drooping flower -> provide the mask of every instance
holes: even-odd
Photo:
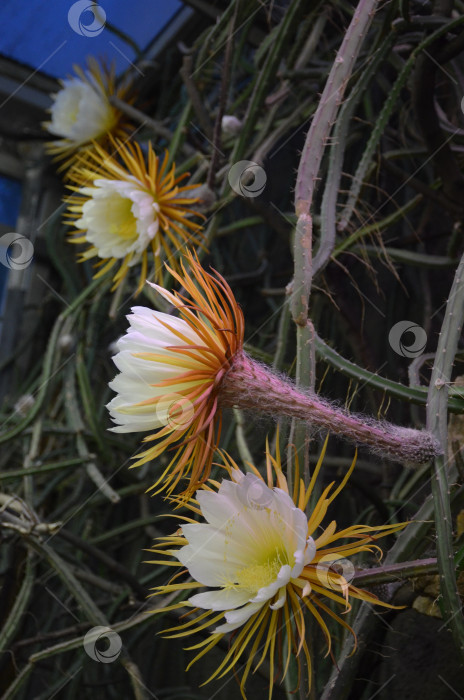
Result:
[[[92,148],[92,141],[106,142],[110,134],[122,138],[128,135],[130,129],[127,120],[122,113],[111,104],[110,99],[113,95],[121,99],[126,96],[130,86],[126,84],[117,87],[114,66],[110,68],[99,64],[95,58],[91,57],[87,60],[88,67],[86,71],[77,66],[72,67],[76,75],[61,81],[62,89],[53,95],[53,103],[50,110],[51,120],[43,123],[44,128],[51,134],[60,138],[48,143],[48,152],[55,156],[57,160],[65,159],[62,169],[72,164],[75,152]]]
[[[175,177],[175,164],[168,170],[168,153],[161,163],[150,143],[148,149],[147,166],[140,145],[110,140],[118,159],[96,144],[83,160],[76,163],[69,176],[72,184],[68,187],[76,194],[68,197],[67,223],[76,228],[69,240],[74,243],[91,245],[80,255],[80,261],[99,258],[97,278],[116,266],[117,270],[113,277],[114,289],[122,282],[131,267],[139,264],[140,272],[137,293],[141,290],[147,276],[149,254],[153,254],[154,268],[154,277],[158,283],[161,278],[163,261],[168,260],[174,268],[178,267],[177,255],[186,243],[201,246],[201,225],[192,221],[190,217],[197,213],[189,207],[198,200],[185,195],[198,185],[179,185],[188,174]]]
[[[219,439],[221,424],[218,391],[222,379],[242,345],[244,329],[243,315],[228,284],[217,272],[215,276],[206,273],[192,253],[188,253],[185,260],[190,269],[189,275],[182,262],[182,275],[168,267],[169,271],[185,290],[191,299],[178,292],[171,293],[155,284],[151,285],[168,301],[176,307],[180,318],[143,307],[134,307],[129,317],[130,329],[118,342],[119,353],[112,358],[120,372],[109,386],[118,394],[108,405],[111,416],[118,425],[111,429],[117,432],[130,432],[157,431],[145,438],[145,442],[157,442],[140,455],[134,467],[160,456],[166,449],[175,447],[169,464],[153,487],[167,486],[170,493],[184,475],[188,475],[190,491],[209,476],[213,453]]]
[[[340,607],[347,611],[353,598],[389,607],[394,607],[353,584],[354,567],[347,558],[362,552],[382,552],[375,541],[403,528],[407,523],[374,527],[358,524],[338,530],[334,520],[322,527],[329,506],[346,485],[356,460],[335,490],[333,482],[324,489],[309,518],[305,512],[323,461],[327,439],[308,487],[298,478],[298,465],[296,461],[295,487],[291,496],[282,470],[279,448],[274,458],[266,447],[267,485],[255,466],[245,475],[230,457],[223,455],[231,479],[205,484],[187,504],[191,511],[203,517],[206,522],[198,522],[189,516],[175,535],[160,538],[151,551],[162,558],[148,563],[167,564],[182,569],[169,584],[153,588],[155,596],[206,588],[183,601],[153,611],[160,612],[187,607],[188,620],[164,631],[171,637],[185,637],[212,626],[211,635],[199,643],[187,648],[198,651],[186,670],[218,643],[225,634],[233,632],[224,660],[206,682],[223,676],[240,662],[243,672],[240,688],[245,698],[244,687],[254,661],[256,669],[268,656],[270,671],[270,698],[278,666],[284,679],[292,655],[297,657],[300,677],[302,651],[308,665],[308,678],[311,685],[311,661],[307,642],[304,612],[309,611],[323,632],[330,654],[331,636],[327,622],[330,618],[353,634],[353,630],[333,608]],[[190,576],[192,580],[177,582],[182,573]]]

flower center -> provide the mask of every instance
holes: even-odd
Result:
[[[105,222],[107,230],[111,234],[127,240],[137,237],[136,223],[136,219],[132,211],[132,202],[129,198],[123,197],[115,193],[105,199],[104,208],[104,212],[99,212],[100,215],[104,215]]]
[[[290,563],[286,552],[279,552],[274,553],[273,558],[268,558],[264,563],[256,564],[242,568],[236,572],[235,581],[237,587],[249,593],[255,593],[260,589],[269,585],[275,581],[282,566]]]
[[[72,104],[71,102],[68,113],[69,124],[74,125],[77,120],[79,111],[79,100],[75,100]]]

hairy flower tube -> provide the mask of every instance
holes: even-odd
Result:
[[[135,467],[159,456],[165,449],[177,446],[174,456],[155,486],[159,487],[163,479],[170,493],[184,475],[189,475],[188,491],[194,490],[198,483],[208,478],[214,450],[218,442],[221,426],[221,409],[233,406],[273,416],[285,415],[305,421],[316,429],[322,429],[344,437],[353,443],[365,445],[379,455],[410,464],[423,464],[440,452],[439,444],[429,432],[401,427],[350,413],[330,403],[313,392],[302,392],[289,380],[249,357],[243,350],[244,326],[243,315],[227,282],[218,273],[208,274],[190,253],[182,266],[182,273],[172,273],[190,297],[155,286],[156,290],[177,308],[180,319],[143,307],[133,307],[128,333],[119,341],[119,353],[113,358],[120,372],[110,385],[117,395],[108,405],[112,418],[118,425],[113,430],[120,432],[142,432],[157,429],[144,441],[156,443],[140,455]]]
[[[189,476],[188,490],[192,490],[209,476],[213,455],[221,430],[221,420],[218,402],[218,388],[233,359],[242,346],[244,329],[243,315],[228,284],[218,273],[214,276],[206,273],[190,252],[184,260],[191,270],[188,274],[182,262],[182,275],[168,267],[169,271],[186,291],[190,299],[178,292],[171,293],[155,284],[151,284],[163,297],[177,308],[180,318],[143,307],[134,307],[128,319],[130,324],[129,330],[118,342],[118,353],[112,358],[120,372],[109,385],[118,394],[108,405],[111,416],[118,425],[111,429],[117,432],[157,431],[144,439],[149,443],[156,442],[140,455],[134,467],[160,456],[166,449],[174,447],[172,459],[153,488],[166,487],[170,493],[185,474]]]
[[[309,611],[322,631],[331,654],[331,633],[327,624],[330,619],[356,635],[334,608],[342,607],[344,612],[350,608],[350,599],[355,598],[387,607],[394,607],[352,584],[354,567],[347,558],[362,552],[382,552],[375,541],[403,528],[407,523],[374,527],[357,524],[338,530],[335,519],[322,526],[329,507],[344,487],[355,465],[355,459],[343,480],[334,490],[334,481],[324,489],[309,517],[305,512],[323,461],[327,439],[308,487],[300,480],[296,461],[293,495],[289,493],[287,481],[282,471],[279,448],[275,458],[266,449],[267,485],[255,466],[245,475],[229,456],[223,456],[230,479],[206,483],[186,505],[191,511],[205,520],[199,522],[192,517],[183,517],[184,523],[175,535],[159,538],[151,551],[159,557],[151,563],[180,567],[181,571],[166,585],[154,588],[154,596],[206,588],[185,600],[154,611],[158,613],[187,607],[187,620],[163,632],[172,637],[187,637],[212,626],[211,636],[187,648],[198,652],[186,670],[217,644],[226,633],[233,632],[225,658],[207,681],[224,676],[239,663],[243,671],[240,687],[245,698],[244,686],[254,661],[256,670],[268,657],[270,672],[269,698],[279,669],[282,679],[286,676],[292,654],[297,658],[299,679],[301,674],[302,651],[308,666],[308,681],[311,686],[311,665],[304,612]],[[182,573],[194,580],[177,581]]]
[[[120,111],[112,106],[110,98],[114,95],[122,99],[128,91],[129,85],[117,87],[114,69],[100,64],[91,56],[87,61],[88,67],[85,72],[78,66],[73,67],[76,75],[61,81],[62,87],[53,97],[50,121],[43,123],[44,128],[51,134],[60,138],[48,143],[48,152],[55,156],[57,160],[66,159],[62,168],[68,167],[73,161],[75,152],[92,148],[92,141],[106,142],[108,135],[123,137],[128,134],[129,125]]]
[[[147,276],[149,253],[154,262],[154,278],[158,283],[161,279],[164,260],[168,260],[174,268],[178,267],[178,252],[186,244],[202,246],[198,233],[202,227],[189,218],[197,214],[190,206],[196,202],[196,198],[185,196],[198,185],[178,185],[188,174],[175,177],[175,164],[168,170],[168,154],[160,161],[149,143],[147,165],[140,147],[137,143],[126,145],[113,139],[114,152],[118,154],[119,161],[97,144],[81,163],[77,162],[70,174],[71,183],[69,187],[75,194],[68,197],[67,223],[78,229],[71,234],[70,241],[79,244],[86,243],[91,245],[80,255],[80,262],[94,258],[99,258],[97,278],[114,267],[118,268],[113,278],[115,290],[125,278],[130,268],[139,264],[140,270],[137,294],[141,289]]]

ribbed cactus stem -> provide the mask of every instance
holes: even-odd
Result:
[[[425,464],[441,452],[439,443],[429,432],[400,427],[384,421],[349,413],[312,392],[299,390],[291,381],[275,373],[270,369],[241,352],[235,356],[231,366],[221,383],[219,394],[219,403],[225,407],[237,406],[242,409],[274,416],[285,416],[302,420],[319,430],[324,430],[343,437],[354,444],[365,445],[373,452],[389,459],[413,465]]]

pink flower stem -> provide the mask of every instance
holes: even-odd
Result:
[[[352,414],[320,397],[315,392],[299,390],[291,381],[275,373],[270,369],[247,356],[243,351],[235,356],[230,368],[221,383],[219,393],[219,404],[224,407],[233,406],[254,412],[300,419],[320,430],[325,430],[333,434],[342,436],[352,443],[366,446],[375,453],[392,460],[413,465],[425,464],[441,452],[439,443],[429,432],[400,427],[387,422]]]

